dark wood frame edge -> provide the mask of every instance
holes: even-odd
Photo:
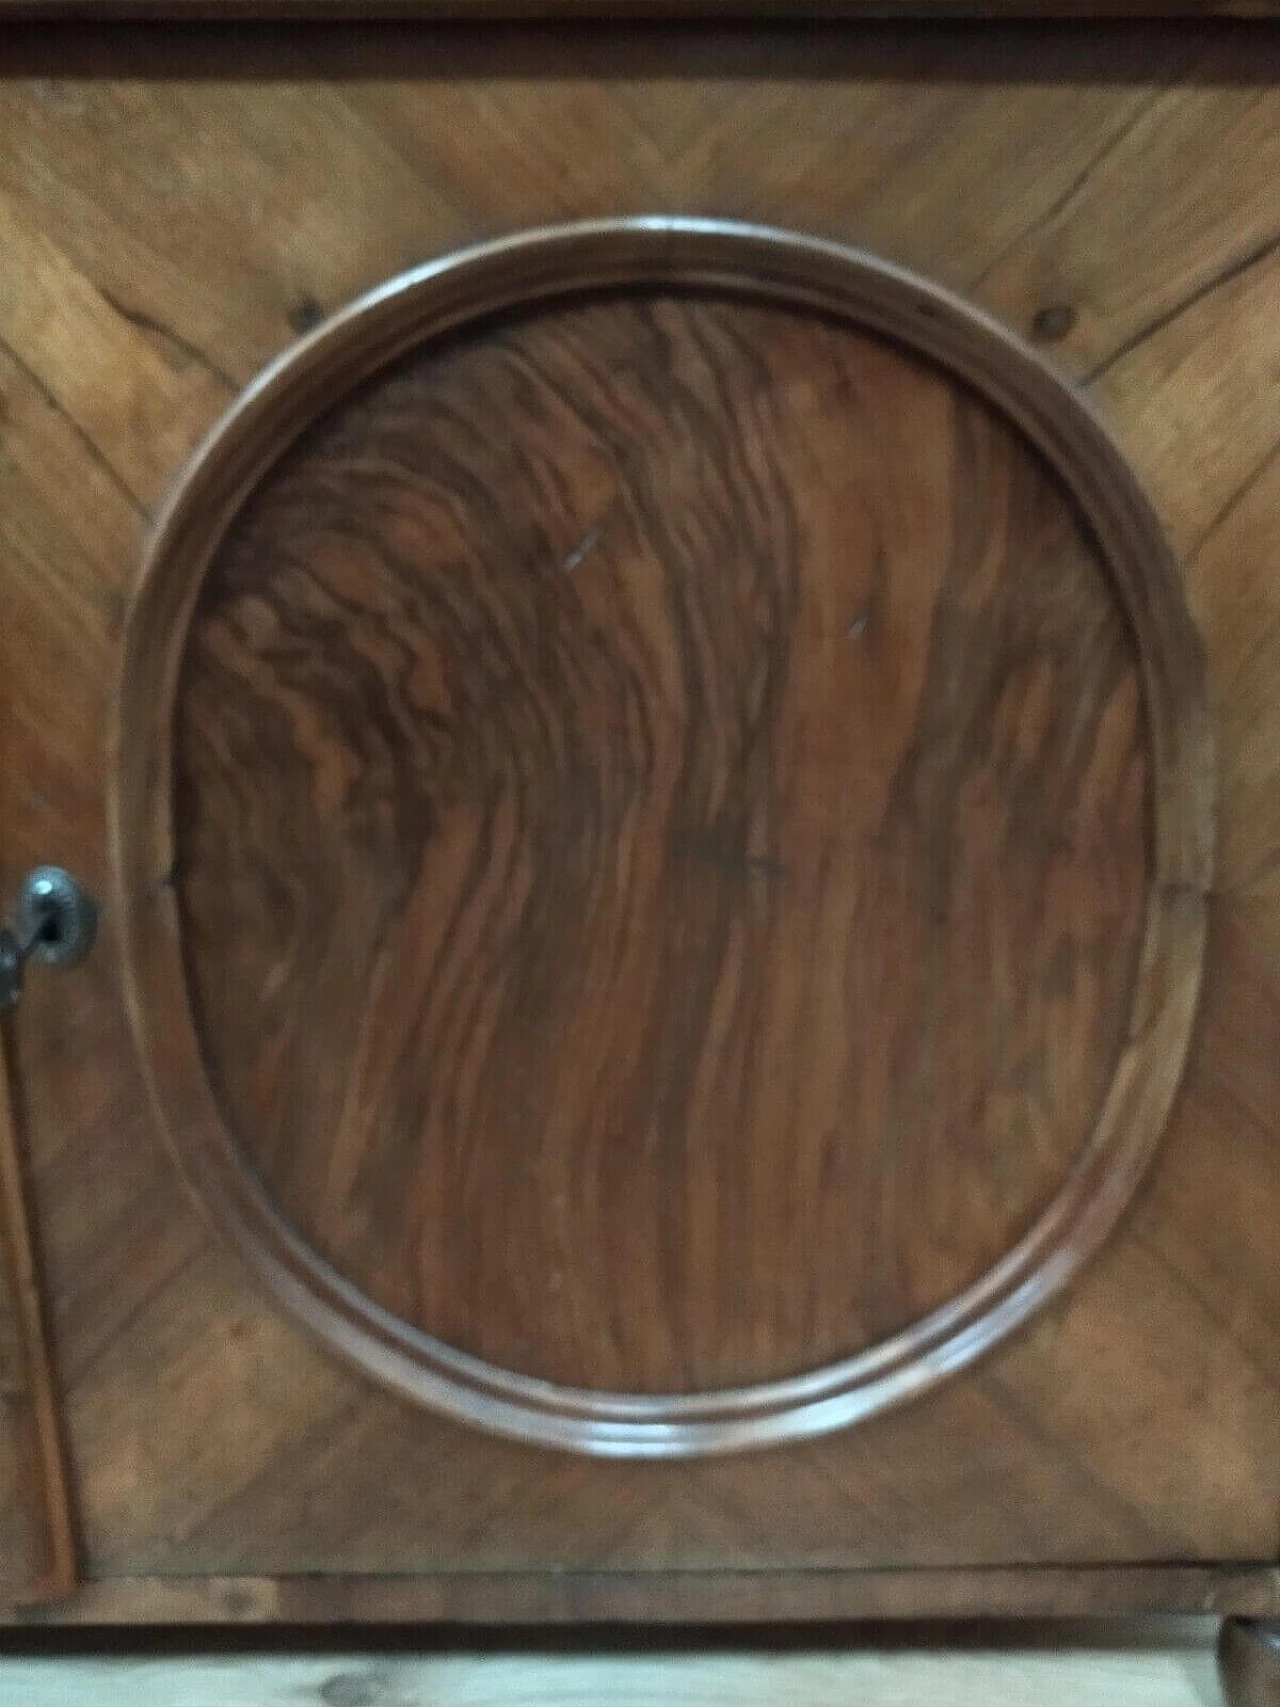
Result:
[[[874,21],[996,22],[1039,20],[1199,19],[1217,17],[1262,21],[1280,16],[1280,0],[1077,0],[793,0],[789,5],[777,0],[0,0],[0,18],[33,22],[76,21],[144,22],[327,21],[537,22],[631,20],[664,23],[695,21],[754,22]]]
[[[0,1243],[14,1314],[19,1366],[15,1391],[6,1395],[27,1466],[27,1497],[33,1518],[33,1540],[39,1539],[40,1556],[21,1594],[35,1604],[65,1596],[75,1589],[79,1577],[78,1544],[72,1492],[73,1481],[46,1318],[25,1153],[21,1138],[16,1079],[8,1020],[0,1016]]]
[[[1189,1614],[1267,1618],[1280,1615],[1280,1567],[1257,1563],[1232,1565],[1023,1566],[904,1569],[798,1569],[774,1571],[461,1572],[406,1575],[115,1576],[86,1581],[71,1600],[41,1607],[0,1608],[0,1626],[225,1625],[346,1625],[451,1624],[515,1626],[821,1624],[883,1619],[1122,1616]]]

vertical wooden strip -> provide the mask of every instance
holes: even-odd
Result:
[[[69,1597],[78,1584],[79,1572],[69,1473],[49,1340],[39,1286],[37,1259],[22,1146],[10,1080],[13,1070],[13,1051],[7,1021],[0,1021],[0,1198],[7,1271],[17,1329],[20,1388],[15,1404],[19,1428],[24,1436],[22,1455],[30,1466],[29,1484],[36,1531],[43,1535],[43,1556],[22,1599],[36,1603]]]

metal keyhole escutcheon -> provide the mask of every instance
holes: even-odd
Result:
[[[26,874],[16,897],[12,927],[0,927],[0,1011],[14,1007],[21,997],[26,966],[31,962],[65,970],[80,964],[90,952],[96,935],[98,908],[92,897],[67,871],[55,866],[40,866]]]

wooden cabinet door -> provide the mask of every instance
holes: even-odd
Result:
[[[86,1585],[65,1616],[766,1617],[1102,1604],[1272,1608],[1280,1485],[1280,1287],[1277,535],[1280,57],[1270,36],[1195,25],[1053,36],[1026,27],[681,31],[552,30],[30,31],[4,49],[0,208],[11,283],[2,300],[3,878],[56,859],[104,900],[99,948],[73,976],[32,980],[11,1028]],[[584,219],[569,235],[491,241]]]

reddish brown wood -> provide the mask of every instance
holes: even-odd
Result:
[[[232,1577],[219,1576],[115,1577],[86,1583],[74,1600],[60,1607],[0,1609],[0,1623],[91,1625],[219,1625],[394,1626],[460,1622],[484,1626],[647,1625],[793,1626],[799,1623],[902,1619],[1119,1617],[1172,1614],[1268,1617],[1280,1607],[1280,1582],[1274,1567],[1112,1567],[975,1569],[667,1572],[500,1572]]]
[[[3,1253],[15,1322],[13,1384],[7,1409],[16,1433],[16,1474],[21,1484],[13,1493],[30,1504],[40,1553],[29,1574],[19,1565],[17,1596],[21,1603],[63,1600],[75,1590],[79,1575],[70,1479],[53,1362],[47,1332],[21,1139],[10,1088],[10,1018],[0,1016],[0,1249]]]
[[[0,90],[0,227],[14,290],[1,292],[0,582],[0,891],[52,856],[104,887],[103,748],[126,596],[151,516],[220,412],[301,327],[395,272],[468,242],[544,221],[660,209],[769,220],[865,245],[944,281],[1021,331],[1092,395],[1157,504],[1207,648],[1220,766],[1220,843],[1200,1019],[1157,1163],[1117,1232],[1063,1298],[969,1374],[894,1414],[799,1447],[689,1464],[616,1464],[527,1450],[395,1401],[322,1353],[246,1284],[238,1261],[199,1220],[160,1144],[122,1022],[120,936],[109,912],[94,960],[55,991],[33,981],[16,1044],[34,1191],[83,1515],[90,1604],[195,1606],[205,1576],[304,1600],[320,1576],[360,1574],[348,1604],[376,1616],[373,1573],[392,1573],[407,1612],[550,1608],[561,1581],[596,1610],[727,1605],[794,1617],[871,1582],[867,1610],[926,1606],[959,1562],[968,1610],[1042,1592],[1124,1605],[1134,1561],[1187,1560],[1184,1572],[1141,1574],[1146,1609],[1242,1579],[1213,1560],[1251,1560],[1248,1611],[1264,1616],[1280,1527],[1280,1149],[1276,1142],[1280,1016],[1280,623],[1280,391],[1257,381],[1280,357],[1275,187],[1280,167],[1280,45],[1269,32],[1204,25],[1054,31],[939,27],[683,31],[677,76],[665,33],[633,30],[29,30],[5,32]]]
[[[1106,1235],[1150,1153],[1174,1089],[1198,985],[1211,787],[1198,654],[1158,532],[1102,432],[1035,360],[953,299],[852,253],[746,228],[652,221],[572,228],[475,252],[376,293],[254,390],[212,443],[162,525],[129,632],[119,733],[118,860],[141,1054],[190,1175],[267,1284],[334,1344],[407,1393],[503,1431],[598,1452],[674,1455],[825,1431],[920,1391],[1042,1304]],[[343,391],[408,342],[557,291],[664,280],[737,284],[748,298],[647,296],[551,309],[403,365],[343,413]],[[900,335],[987,390],[1069,481],[1083,520],[999,417],[954,395],[948,378],[786,302]],[[277,455],[319,410],[331,411],[277,469]],[[273,470],[225,537],[255,470]]]
[[[176,887],[197,1027],[228,1120],[290,1221],[335,1267],[396,1315],[473,1356],[569,1386],[663,1393],[759,1384],[847,1356],[947,1303],[1014,1245],[1085,1145],[1125,1026],[1147,888],[1145,751],[1136,663],[1121,611],[1065,499],[1015,434],[935,371],[849,328],[764,302],[638,294],[524,315],[404,361],[324,422],[257,490],[208,568],[178,691]],[[990,721],[990,756],[970,749]]]

